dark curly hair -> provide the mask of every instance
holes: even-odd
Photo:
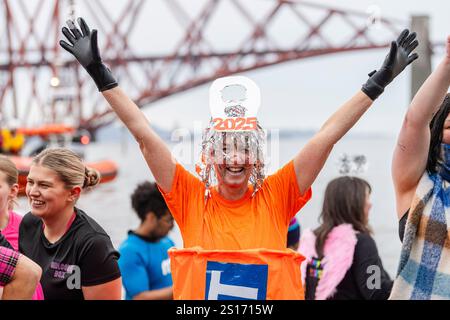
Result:
[[[148,213],[151,212],[159,219],[166,214],[168,208],[163,197],[160,192],[155,183],[148,182],[144,182],[138,185],[131,196],[131,201],[132,207],[142,222],[144,221]]]
[[[450,112],[450,93],[448,93],[445,98],[438,112],[434,116],[430,124],[430,128],[431,134],[430,143],[427,162],[426,170],[431,174],[436,173],[436,166],[438,158],[440,154],[440,150],[443,136],[443,130],[446,118]]]

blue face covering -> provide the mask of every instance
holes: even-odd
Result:
[[[437,171],[441,176],[442,178],[448,182],[450,182],[450,145],[448,144],[441,144],[441,155],[439,159],[438,160]]]

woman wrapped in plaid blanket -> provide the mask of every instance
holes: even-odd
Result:
[[[446,54],[440,65],[426,81],[415,96],[407,113],[400,134],[394,155],[392,171],[396,194],[397,210],[400,221],[400,234],[403,244],[398,271],[390,299],[412,299],[417,300],[450,299],[450,239],[449,235],[450,211],[450,96],[447,92],[450,85],[450,35],[447,40]]]

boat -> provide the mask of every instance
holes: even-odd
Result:
[[[51,124],[45,124],[38,127],[30,128],[19,128],[17,131],[29,138],[36,137],[40,143],[29,152],[22,150],[21,154],[15,155],[9,155],[9,157],[17,167],[19,175],[18,179],[19,189],[19,196],[25,195],[25,190],[27,181],[27,177],[29,172],[33,157],[48,147],[63,147],[71,149],[75,152],[82,158],[84,158],[84,147],[91,142],[90,134],[84,130],[80,130],[68,125],[55,123]],[[100,183],[107,183],[113,181],[116,177],[118,173],[118,166],[113,160],[99,160],[101,161],[85,162],[86,166],[97,170],[101,175]],[[76,148],[80,145],[83,149]]]
[[[107,183],[113,181],[116,177],[118,173],[118,167],[116,163],[112,161],[108,160],[100,160],[102,161],[88,162],[84,164],[88,167],[95,169],[101,174],[101,178],[100,183]],[[25,191],[27,180],[27,178],[33,158],[32,157],[10,156],[10,158],[16,166],[18,170],[19,176],[18,180],[19,188],[19,195],[21,196],[25,195]]]
[[[46,124],[39,127],[31,128],[18,128],[18,133],[21,133],[27,136],[40,136],[44,137],[49,135],[68,134],[74,134],[77,130],[72,126],[67,125],[63,124]]]

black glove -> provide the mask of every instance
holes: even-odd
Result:
[[[367,95],[373,100],[377,99],[383,92],[385,87],[394,80],[394,78],[398,75],[410,64],[419,57],[417,53],[410,55],[411,53],[419,44],[416,38],[416,33],[414,32],[410,34],[408,29],[405,29],[398,38],[397,41],[392,41],[390,51],[385,60],[380,70],[371,72],[369,75],[370,77],[367,82],[363,85],[362,90]]]
[[[83,33],[77,28],[72,20],[68,20],[67,23],[70,29],[63,27],[62,32],[71,44],[71,45],[63,40],[60,41],[60,45],[74,56],[87,71],[93,79],[98,87],[99,91],[105,91],[118,86],[118,84],[108,67],[104,65],[101,59],[98,47],[97,36],[97,30],[94,29],[91,33],[89,28],[86,23],[82,18],[78,18],[78,23]]]

